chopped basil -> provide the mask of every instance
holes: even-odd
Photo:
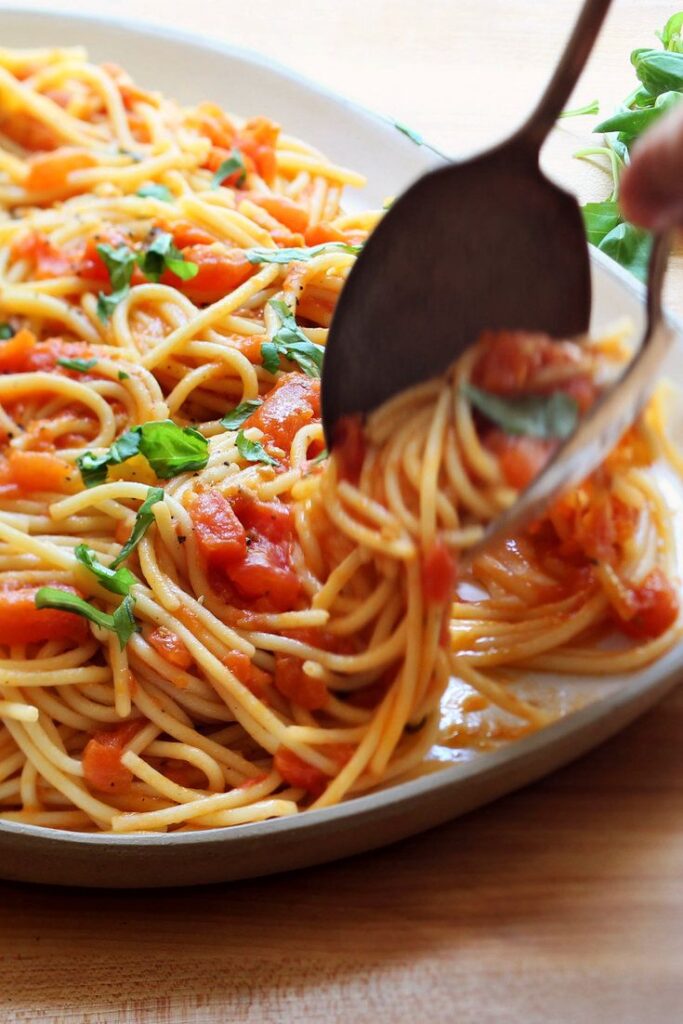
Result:
[[[52,587],[43,587],[38,590],[35,596],[35,604],[37,608],[52,608],[77,614],[104,628],[113,632],[118,636],[120,647],[123,651],[130,638],[139,628],[133,615],[134,599],[130,596],[126,596],[113,614],[106,613],[96,608],[77,595]]]
[[[100,244],[95,248],[108,270],[112,291],[119,291],[129,286],[137,259],[136,253],[125,245],[120,245],[115,248],[107,244]]]
[[[123,434],[108,450],[101,454],[89,451],[78,457],[77,462],[86,487],[96,486],[106,480],[108,467],[126,461],[139,453],[144,456],[159,479],[168,479],[185,472],[204,468],[208,460],[208,442],[201,433],[189,427],[181,428],[170,420],[145,423]]]
[[[146,249],[138,255],[138,262],[142,271],[149,280],[158,282],[163,272],[167,269],[183,280],[188,280],[196,276],[199,269],[198,265],[186,260],[174,244],[172,235],[167,232],[158,232]]]
[[[130,588],[137,580],[127,568],[115,568],[114,563],[109,567],[100,563],[95,552],[86,545],[82,543],[75,548],[75,555],[78,561],[88,569],[102,586],[113,593],[125,596],[129,594]]]
[[[300,247],[265,249],[259,248],[247,249],[244,254],[250,263],[255,264],[267,263],[274,264],[285,264],[296,261],[305,262],[321,254],[340,252],[356,255],[361,251],[362,246],[335,241],[323,243],[309,247]]]
[[[155,504],[164,499],[165,493],[162,488],[150,487],[146,498],[138,510],[130,537],[111,564],[111,568],[116,568],[133,552],[154,521],[154,515],[152,508]],[[121,572],[128,570],[117,570]]]
[[[242,425],[262,403],[262,399],[254,399],[244,401],[219,421],[226,430],[235,430],[242,426]]]
[[[14,336],[15,332],[9,323],[5,322],[5,323],[0,324],[0,340],[8,340]]]
[[[282,356],[298,365],[303,372],[312,377],[320,378],[324,352],[324,347],[310,341],[299,327],[294,316],[287,305],[282,300],[271,300],[269,304],[279,317],[280,325],[270,341],[263,344],[261,350],[263,367],[273,374],[279,367],[279,359],[275,366],[275,355]]]
[[[211,187],[215,189],[221,186],[225,179],[238,172],[237,185],[242,186],[246,179],[246,167],[242,155],[239,150],[233,149],[230,156],[222,162],[212,178]]]
[[[572,434],[578,422],[578,405],[572,397],[563,392],[557,391],[547,395],[530,395],[511,398],[505,398],[480,389],[466,382],[461,389],[471,404],[506,433],[512,435],[524,435],[547,439],[555,439],[564,440]]]
[[[259,442],[252,441],[246,438],[246,437],[241,429],[237,435],[235,443],[238,451],[242,458],[249,462],[260,462],[274,466],[278,466],[277,460],[270,456]]]
[[[173,201],[173,197],[171,192],[165,185],[156,183],[150,183],[142,186],[137,192],[137,196],[144,198],[154,198],[160,201],[169,203]]]
[[[130,379],[130,375],[123,371],[118,370],[117,377],[119,381],[124,381]]]
[[[114,311],[120,302],[128,296],[130,290],[129,285],[125,287],[107,294],[101,292],[98,294],[96,311],[99,318],[104,324],[110,319]]]
[[[84,373],[96,366],[98,360],[94,358],[90,359],[71,358],[59,358],[56,363],[65,368],[75,372]]]

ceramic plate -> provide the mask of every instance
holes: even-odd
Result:
[[[662,697],[675,683],[683,666],[683,646],[645,670],[626,677],[532,681],[526,685],[542,688],[565,717],[537,733],[492,752],[476,754],[421,777],[331,808],[258,824],[190,833],[121,836],[65,833],[14,823],[0,823],[0,877],[25,881],[93,886],[137,887],[197,884],[254,876],[319,863],[383,845],[444,822],[515,789],[572,760],[618,731]],[[349,195],[345,204],[352,209],[378,205],[435,162],[434,153],[413,143],[388,122],[259,57],[234,50],[213,41],[122,22],[47,12],[0,10],[0,38],[4,47],[85,45],[94,59],[120,62],[142,85],[159,89],[189,104],[210,99],[246,116],[264,113],[283,123],[288,131],[316,145],[335,161],[363,172],[370,182],[364,190]],[[593,326],[597,329],[626,316],[640,329],[643,323],[643,289],[610,261],[597,252],[593,254]],[[683,381],[683,347],[676,342],[668,372]],[[679,500],[674,488],[670,500]]]

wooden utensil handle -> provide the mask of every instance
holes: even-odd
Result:
[[[532,146],[538,152],[565,105],[587,61],[612,0],[585,0],[576,23],[558,64],[536,108],[517,134],[516,139]]]

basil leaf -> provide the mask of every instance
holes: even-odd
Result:
[[[273,375],[280,370],[280,362],[278,350],[275,344],[271,342],[264,342],[261,346],[261,358],[263,368]]]
[[[582,212],[587,238],[590,243],[597,246],[608,233],[621,222],[621,216],[618,203],[612,199],[601,202],[586,203],[582,208]]]
[[[570,118],[578,116],[594,115],[599,113],[599,101],[596,99],[582,107],[564,110],[559,114],[558,119]]]
[[[403,122],[395,120],[393,126],[417,145],[420,146],[424,144],[424,140],[422,135],[408,126]]]
[[[14,336],[15,332],[9,323],[5,322],[5,323],[0,324],[0,340],[8,340]]]
[[[135,577],[127,568],[116,568],[113,562],[109,567],[99,562],[96,553],[85,544],[81,543],[75,549],[75,555],[78,561],[86,567],[96,578],[103,587],[112,592],[124,596],[128,595],[130,588],[136,581]]]
[[[219,421],[223,427],[228,430],[235,430],[242,426],[242,425],[262,403],[261,399],[245,400]]]
[[[126,596],[113,614],[102,612],[77,595],[52,587],[43,587],[38,590],[34,598],[37,609],[52,608],[77,614],[102,627],[115,633],[118,637],[121,650],[123,650],[131,636],[140,630],[133,615],[134,599],[130,596]]]
[[[237,172],[241,172],[238,177],[236,183],[238,187],[242,186],[246,180],[246,167],[242,155],[239,150],[234,148],[230,156],[223,161],[213,176],[211,182],[211,188],[215,189],[222,186],[224,180]]]
[[[170,420],[145,423],[125,433],[105,452],[99,455],[89,451],[78,457],[77,461],[83,480],[88,488],[106,481],[108,466],[121,463],[138,454],[143,454],[158,478],[167,479],[188,471],[204,468],[208,461],[208,441],[197,431],[190,427],[181,428]]]
[[[325,448],[316,456],[310,460],[310,465],[315,465],[319,464],[329,457],[329,452],[327,448]]]
[[[280,318],[280,326],[270,341],[275,347],[278,354],[297,364],[302,371],[310,376],[319,378],[321,374],[324,351],[323,347],[310,341],[299,327],[288,306],[282,300],[271,300],[269,304]],[[262,345],[262,361],[264,346]]]
[[[128,380],[130,379],[130,375],[123,371],[119,370],[117,374],[117,377],[119,381],[123,381]]]
[[[86,451],[76,459],[84,484],[89,488],[102,483],[106,480],[108,466],[119,464],[138,454],[140,447],[140,436],[137,429],[122,434],[107,451],[99,455],[91,451]]]
[[[169,203],[173,201],[173,197],[171,192],[165,185],[156,183],[149,183],[142,186],[137,192],[137,196],[144,198],[154,198],[160,201]]]
[[[147,460],[159,479],[169,479],[187,471],[203,469],[208,461],[208,441],[201,433],[190,427],[181,428],[170,420],[146,423],[136,429],[140,433],[139,451]]]
[[[634,50],[630,58],[634,65],[637,77],[651,94],[657,96],[668,91],[683,91],[683,53],[648,49]]]
[[[635,137],[639,135],[652,123],[662,116],[664,112],[677,104],[683,96],[681,92],[668,91],[658,96],[654,106],[634,110],[626,109],[619,111],[599,124],[593,132],[609,132],[616,131],[631,137]]]
[[[159,232],[147,248],[138,255],[138,262],[142,271],[149,280],[157,282],[167,268],[183,280],[188,280],[196,276],[199,269],[198,265],[190,261],[186,261],[181,253],[174,244],[172,235],[167,232]]]
[[[130,288],[127,285],[121,289],[107,294],[100,292],[97,299],[97,307],[96,309],[98,318],[104,323],[108,321],[112,315],[116,307],[130,292]]]
[[[341,252],[357,255],[362,249],[362,245],[354,245],[341,242],[328,242],[309,247],[297,247],[268,249],[254,248],[246,250],[244,254],[249,262],[253,264],[285,264],[296,261],[305,262],[321,254]]]
[[[115,248],[107,244],[98,244],[96,249],[108,271],[111,285],[112,292],[119,291],[129,286],[137,258],[136,253],[125,245],[120,245]]]
[[[59,358],[56,364],[75,372],[84,373],[96,366],[98,361],[96,358],[88,359],[84,359],[76,358],[72,359],[68,358]]]
[[[622,222],[606,234],[598,244],[598,248],[628,270],[641,281],[646,282],[652,245],[652,238],[649,233],[640,229],[629,223]]]
[[[165,493],[162,488],[150,487],[146,498],[138,510],[130,537],[116,557],[111,563],[111,568],[115,568],[128,558],[143,538],[154,521],[153,506],[160,501],[164,500]],[[121,568],[120,572],[127,571]]]
[[[531,395],[512,398],[506,398],[484,391],[467,382],[462,385],[462,391],[473,406],[508,434],[529,436],[547,439],[565,439],[571,435],[575,429],[578,421],[578,405],[572,397],[563,392],[557,391],[547,395]]]
[[[683,51],[683,42],[681,39],[681,30],[683,27],[683,12],[678,12],[669,18],[662,31],[656,33],[662,42],[665,49],[677,52]]]
[[[237,435],[235,443],[238,451],[242,458],[249,462],[260,462],[277,467],[279,464],[276,459],[270,456],[259,442],[252,441],[246,438],[242,430],[240,430]]]

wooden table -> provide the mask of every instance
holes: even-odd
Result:
[[[99,893],[0,885],[0,1021],[126,1023],[362,1024],[422,1022],[469,1024],[673,1024],[683,1017],[683,691],[678,691],[640,722],[583,760],[546,780],[450,825],[384,851],[297,874],[202,890]],[[345,0],[230,3],[226,0],[131,0],[130,4],[99,2],[99,12],[128,6],[136,15],[213,33],[270,55],[378,109],[393,113],[454,153],[477,149],[520,121],[547,76],[577,5],[563,0]],[[655,44],[653,33],[677,6],[653,0],[618,0],[594,58],[576,92],[577,105],[599,95],[606,112],[633,87],[628,55],[633,47]],[[568,122],[549,147],[548,164],[562,179],[593,199],[607,194],[606,178],[570,157],[588,123]],[[683,268],[679,259],[670,277],[670,305],[683,313]],[[78,11],[90,6],[81,0],[61,3]]]

